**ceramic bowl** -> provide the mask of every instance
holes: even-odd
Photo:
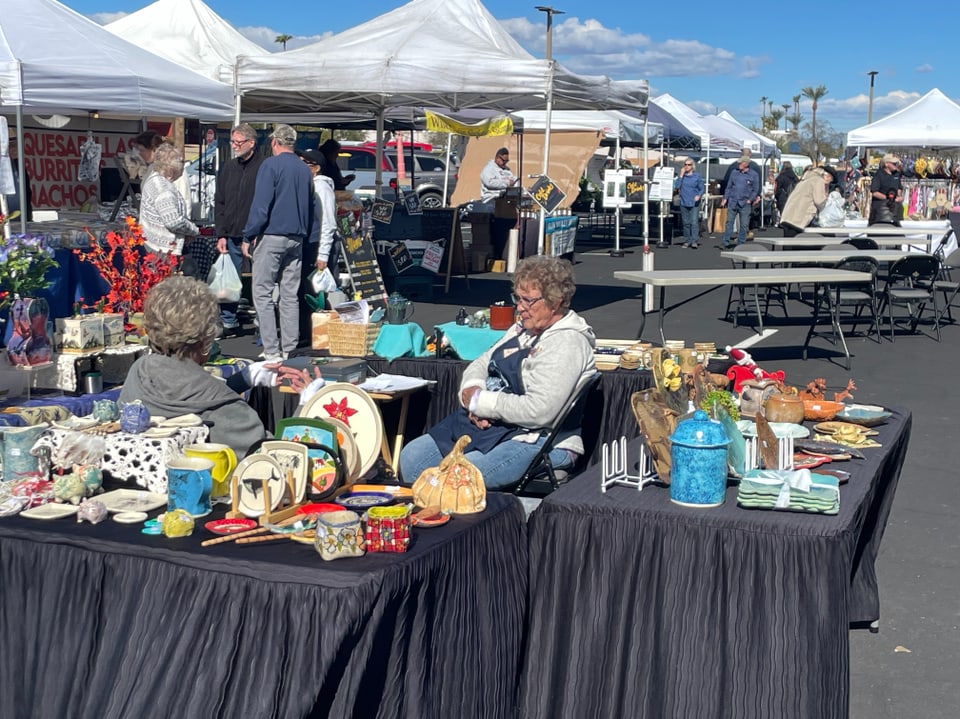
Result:
[[[804,419],[808,421],[825,421],[832,420],[840,410],[844,409],[845,405],[841,402],[822,400],[804,400]]]
[[[872,427],[885,423],[893,414],[879,406],[855,405],[845,406],[835,417],[844,421],[868,427]]]

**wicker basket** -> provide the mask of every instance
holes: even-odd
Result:
[[[357,323],[345,323],[338,319],[333,319],[328,323],[329,347],[330,354],[335,356],[364,357],[372,354],[373,348],[380,331],[380,323],[361,324]]]

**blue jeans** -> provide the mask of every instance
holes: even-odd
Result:
[[[680,210],[680,214],[685,244],[692,244],[699,243],[699,206],[686,207],[681,205]]]
[[[546,439],[542,436],[536,443],[529,443],[516,440],[505,440],[485,454],[475,451],[469,451],[464,454],[483,474],[484,483],[487,488],[494,490],[510,486],[519,482],[530,463]],[[426,468],[438,466],[443,457],[432,437],[426,433],[407,444],[400,453],[400,468],[402,481],[407,484],[412,484]],[[569,467],[572,463],[571,454],[565,450],[553,449],[549,456],[556,469]]]
[[[752,204],[746,203],[736,208],[734,208],[728,205],[728,209],[722,244],[729,245],[733,232],[735,219],[739,216],[739,224],[737,244],[741,245],[745,243],[752,210]]]
[[[226,238],[226,242],[228,253],[239,275],[241,274],[242,258],[242,238]],[[238,303],[220,303],[221,319],[225,327],[232,327],[238,324],[237,313]]]

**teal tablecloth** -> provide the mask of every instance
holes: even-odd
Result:
[[[463,325],[459,325],[455,322],[449,322],[441,325],[437,325],[435,329],[444,333],[448,340],[451,348],[462,360],[472,361],[478,357],[504,336],[505,330],[493,330],[488,327],[480,328],[473,328]]]
[[[420,326],[414,322],[400,325],[383,324],[373,349],[373,353],[390,361],[403,357],[424,357],[430,354],[426,348],[426,337]]]

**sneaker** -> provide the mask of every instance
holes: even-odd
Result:
[[[691,245],[690,243],[685,243],[682,246],[682,248],[690,249]]]
[[[281,363],[284,358],[281,354],[274,355],[270,355],[262,354],[263,360],[268,363]]]
[[[697,243],[693,243],[688,246],[691,249],[699,249],[699,244]]]

